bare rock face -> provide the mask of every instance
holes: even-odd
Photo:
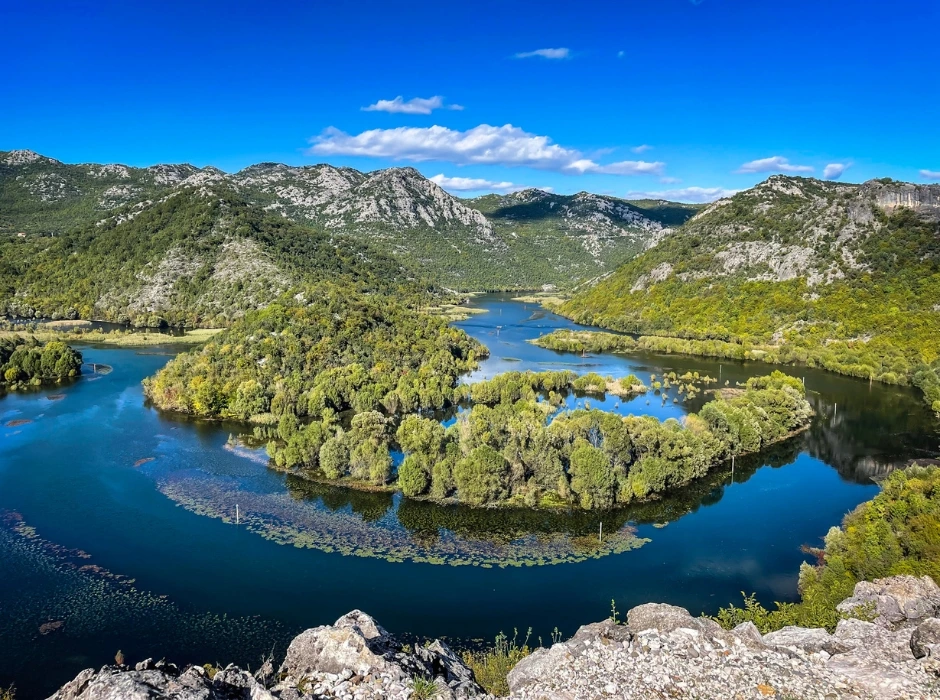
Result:
[[[581,627],[569,641],[534,651],[508,674],[510,697],[520,700],[575,700],[606,697],[642,700],[657,698],[800,698],[806,700],[923,700],[940,698],[940,618],[923,613],[936,608],[937,588],[932,579],[900,576],[857,586],[846,610],[873,611],[872,603],[903,618],[892,624],[883,614],[875,622],[849,617],[841,621],[832,635],[824,629],[785,628],[762,636],[751,622],[726,631],[710,618],[694,617],[684,608],[662,604],[645,604],[628,611],[626,625],[609,620]],[[434,682],[433,696],[442,700],[488,699],[460,658],[440,640],[410,650],[368,615],[356,610],[327,625],[307,630],[293,640],[277,673],[269,662],[253,676],[233,665],[216,673],[212,680],[201,666],[181,671],[172,664],[147,660],[134,666],[106,666],[97,672],[87,668],[49,700],[366,700],[414,698],[416,678]]]
[[[476,683],[471,672],[448,646],[438,640],[424,647],[419,647],[410,653],[369,615],[357,610],[342,617],[333,626],[323,626],[307,630],[292,641],[277,676],[282,679],[275,691],[309,685],[315,689],[332,680],[330,676],[340,677],[344,680],[359,679],[382,679],[382,685],[405,687],[415,677],[436,679],[441,695],[463,698],[479,696],[483,692]]]
[[[136,665],[133,670],[125,666],[106,666],[97,672],[88,668],[59,690],[50,700],[318,700],[322,698],[355,698],[359,700],[397,699],[406,700],[414,693],[414,679],[421,678],[435,682],[435,697],[444,700],[460,700],[481,697],[486,695],[475,681],[472,672],[446,644],[436,641],[410,652],[370,616],[357,610],[340,618],[336,623],[307,630],[294,639],[278,672],[267,662],[254,676],[234,665],[218,671],[211,680],[203,667],[193,666],[181,673],[175,665],[148,659]]]
[[[194,666],[182,674],[174,673],[172,669],[161,669],[131,670],[126,667],[106,666],[96,673],[92,668],[84,670],[72,681],[61,688],[50,700],[176,700],[271,700],[275,697],[245,671],[233,666],[219,671],[211,681],[203,668]]]
[[[903,575],[868,582],[864,581],[855,585],[853,596],[840,603],[837,609],[841,612],[849,614],[871,610],[875,614],[874,622],[887,627],[907,621],[915,621],[934,616],[940,612],[940,587],[928,576],[918,577]]]
[[[799,649],[809,654],[813,654],[822,651],[831,656],[840,653],[844,653],[851,648],[840,642],[824,629],[820,628],[804,628],[793,626],[788,626],[763,636],[763,642],[769,647],[779,650],[790,648]]]
[[[728,632],[709,619],[692,617],[686,609],[660,604],[646,604],[628,611],[626,625],[617,625],[610,621],[582,627],[571,640],[536,652],[520,662],[508,675],[511,697],[523,700],[554,700],[602,697],[636,699],[679,697],[712,698],[794,698],[822,700],[853,698],[859,700],[925,700],[940,695],[940,618],[921,619],[923,612],[932,609],[936,586],[930,578],[894,577],[857,587],[848,611],[870,612],[877,603],[883,612],[896,611],[894,624],[882,619],[875,622],[851,618],[841,621],[832,635],[824,629],[789,627],[761,636],[754,623],[745,623]]]
[[[936,618],[929,618],[923,622],[916,628],[911,637],[910,642],[911,650],[914,656],[919,659],[926,657],[940,659],[940,619]]]

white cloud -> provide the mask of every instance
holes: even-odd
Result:
[[[838,180],[849,166],[848,164],[838,163],[831,163],[826,165],[823,171],[823,175],[825,179]]]
[[[940,171],[934,171],[923,169],[919,171],[920,176],[926,179],[936,180],[940,180]]]
[[[644,144],[631,148],[631,151],[637,154],[641,154],[653,148],[653,146],[647,144]]]
[[[779,156],[772,156],[772,157],[755,160],[744,164],[738,169],[737,173],[787,172],[785,173],[811,172],[815,169],[812,166],[791,164],[787,158]]]
[[[677,184],[682,181],[680,178],[665,176],[660,178],[660,182],[663,184]]]
[[[418,162],[435,160],[451,162],[458,165],[482,164],[512,166],[524,166],[573,174],[589,173],[623,175],[662,175],[665,164],[661,162],[625,161],[603,164],[586,157],[582,152],[555,144],[546,136],[532,134],[510,124],[498,127],[484,124],[465,131],[459,131],[436,125],[431,127],[404,127],[368,130],[354,136],[332,127],[312,139],[308,154],[378,157]]]
[[[629,192],[625,195],[625,199],[660,199],[691,203],[705,203],[736,194],[739,190],[719,188],[705,188],[692,186],[686,188],[647,192],[635,191]]]
[[[538,57],[548,59],[565,59],[570,58],[571,53],[569,48],[545,48],[532,51],[516,53],[514,58],[529,58]]]
[[[402,96],[398,96],[391,100],[379,100],[374,104],[361,108],[364,111],[378,111],[403,114],[418,114],[425,115],[430,114],[437,109],[463,110],[463,106],[455,104],[445,105],[443,96],[433,96],[429,98],[415,98],[405,101]]]
[[[447,190],[456,191],[489,191],[508,192],[521,190],[526,188],[507,181],[498,182],[488,180],[483,178],[449,177],[442,174],[438,174],[428,179]]]

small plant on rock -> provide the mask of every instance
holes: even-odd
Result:
[[[420,676],[416,676],[412,678],[413,684],[413,692],[411,697],[415,700],[430,700],[437,697],[441,693],[439,688],[434,680],[425,678]]]

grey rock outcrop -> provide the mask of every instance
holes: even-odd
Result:
[[[609,622],[582,627],[571,640],[536,652],[522,661],[508,674],[511,697],[523,700],[562,700],[611,696],[634,700],[670,697],[751,699],[796,697],[805,699],[923,700],[940,697],[940,619],[923,617],[936,607],[936,587],[932,579],[908,577],[895,577],[856,587],[853,604],[843,606],[848,612],[871,612],[877,604],[882,612],[898,611],[891,623],[884,614],[875,622],[852,618],[842,620],[832,635],[825,630],[788,627],[762,636],[752,623],[745,623],[728,632],[709,619],[692,617],[688,611],[671,605],[647,604],[628,611],[626,626]]]
[[[857,585],[853,597],[841,604],[846,616],[831,634],[827,630],[789,627],[762,635],[750,621],[727,631],[711,619],[692,616],[686,609],[666,604],[645,604],[629,610],[625,625],[609,620],[583,626],[566,642],[535,650],[508,674],[510,697],[519,700],[572,700],[606,698],[645,700],[676,698],[755,700],[766,698],[813,700],[923,700],[940,698],[940,591],[931,579],[900,576]],[[444,700],[482,700],[489,698],[476,682],[472,672],[445,643],[438,641],[411,649],[358,609],[327,625],[307,630],[293,640],[278,671],[268,662],[254,675],[231,665],[211,677],[201,666],[180,671],[174,664],[148,659],[134,666],[107,666],[98,671],[87,668],[49,700],[376,700],[387,698],[406,700],[415,697],[416,679],[433,682],[432,696]],[[426,686],[420,697],[429,697]]]
[[[923,622],[916,628],[911,636],[910,644],[912,652],[916,658],[920,659],[928,656],[932,658],[940,659],[940,619],[936,618],[929,618]]]
[[[874,616],[873,621],[883,626],[890,627],[899,623],[924,619],[935,615],[940,609],[940,587],[928,576],[918,577],[903,575],[882,579],[877,579],[871,582],[865,581],[856,584],[852,596],[838,605],[837,609],[844,614],[869,614]]]
[[[107,666],[96,672],[92,669],[85,669],[72,681],[61,688],[50,700],[161,700],[165,699],[184,700],[274,700],[274,696],[248,673],[232,665],[216,674],[211,680],[203,668],[195,666],[188,669],[183,674],[174,673],[175,668],[135,670],[120,666]]]
[[[357,610],[342,617],[334,624],[306,630],[291,642],[285,659],[276,675],[272,664],[266,663],[254,676],[234,665],[218,671],[211,680],[204,667],[192,666],[181,673],[175,665],[148,659],[131,668],[124,666],[107,666],[98,671],[88,668],[59,690],[50,700],[318,700],[322,698],[365,700],[392,698],[405,700],[413,695],[416,678],[435,682],[435,698],[442,700],[460,700],[482,697],[486,695],[475,681],[472,672],[445,643],[437,641],[410,651],[369,616]]]

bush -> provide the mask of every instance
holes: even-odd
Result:
[[[912,467],[892,473],[884,483],[882,491],[872,500],[862,504],[846,516],[841,528],[832,528],[826,536],[821,564],[815,566],[805,563],[801,566],[799,579],[800,603],[776,603],[774,611],[764,608],[753,595],[744,597],[744,608],[733,606],[721,609],[715,619],[728,628],[745,621],[752,621],[763,633],[788,625],[823,627],[832,631],[841,617],[835,606],[851,595],[856,582],[902,574],[927,575],[940,582],[940,467]]]

